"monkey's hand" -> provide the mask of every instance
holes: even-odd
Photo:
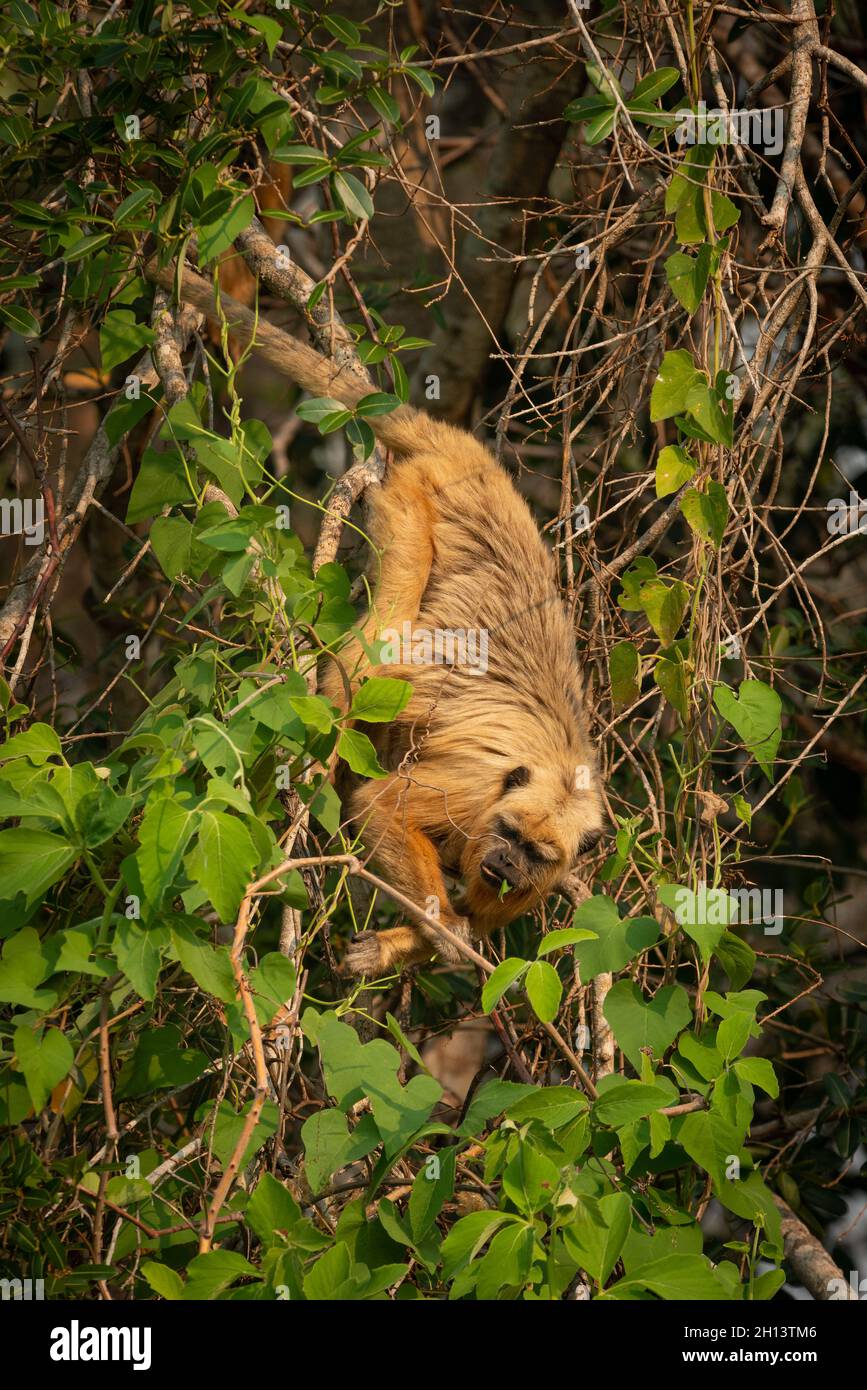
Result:
[[[350,942],[344,962],[344,968],[347,973],[372,979],[392,974],[408,966],[428,961],[435,955],[452,964],[464,959],[460,950],[442,934],[429,925],[405,925],[382,931],[364,931],[356,934]],[[461,940],[469,942],[471,938],[470,924],[465,918],[450,917],[447,923],[448,929]]]
[[[344,969],[348,974],[370,978],[375,978],[387,972],[382,965],[382,952],[380,946],[380,934],[373,931],[363,931],[356,934],[350,942],[344,961]]]
[[[420,924],[420,934],[440,959],[449,963],[458,963],[465,959],[459,948],[443,934],[427,924]],[[447,919],[443,924],[451,934],[457,937],[463,942],[469,944],[472,938],[470,923],[466,917],[453,916]]]
[[[563,895],[576,908],[584,901],[592,896],[592,890],[586,882],[577,873],[573,871],[557,884],[555,890]]]

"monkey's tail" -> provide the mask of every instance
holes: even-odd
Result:
[[[278,370],[315,396],[332,397],[348,408],[354,408],[372,389],[370,382],[358,373],[345,368],[340,369],[310,346],[266,321],[229,295],[220,295],[219,306],[212,283],[185,266],[180,290],[181,298],[199,309],[211,319],[219,319],[221,310],[228,323],[231,334],[244,345],[252,343],[255,351]],[[405,404],[388,414],[366,417],[375,435],[388,448],[399,454],[406,454],[425,449],[446,450],[453,446],[460,432]],[[172,293],[176,290],[176,271],[170,266],[159,268],[155,257],[144,266],[147,278]]]

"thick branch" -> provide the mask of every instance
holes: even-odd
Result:
[[[806,1290],[818,1301],[842,1301],[857,1300],[858,1295],[850,1287],[842,1272],[819,1241],[781,1198],[775,1194],[774,1199],[782,1218],[782,1232],[785,1254],[795,1276]]]

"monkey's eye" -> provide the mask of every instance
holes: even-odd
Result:
[[[519,766],[510,771],[504,779],[503,790],[507,792],[513,789],[527,785],[530,780],[530,770],[523,766]]]

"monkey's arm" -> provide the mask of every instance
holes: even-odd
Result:
[[[368,782],[357,791],[353,799],[353,814],[363,829],[365,843],[388,882],[420,908],[438,915],[444,926],[465,939],[469,936],[467,922],[454,910],[447,893],[439,853],[433,841],[412,815],[411,786],[405,776],[395,774],[386,781]],[[351,942],[346,962],[352,971],[372,976],[428,959],[435,953],[446,959],[458,958],[454,948],[429,926],[418,922],[384,931],[361,933]]]

